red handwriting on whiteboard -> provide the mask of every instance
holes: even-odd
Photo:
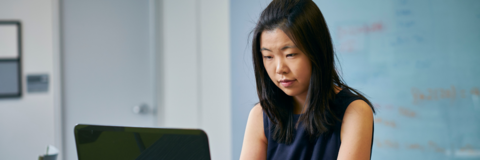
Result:
[[[413,104],[417,104],[424,101],[436,101],[446,99],[454,100],[458,98],[466,98],[469,94],[478,96],[480,93],[479,89],[476,87],[471,88],[469,92],[468,92],[464,89],[458,89],[454,86],[452,86],[448,88],[428,88],[424,90],[420,90],[420,89],[414,87],[411,89],[411,93],[413,97]]]
[[[339,39],[342,39],[349,36],[356,36],[356,35],[368,33],[382,31],[384,27],[382,22],[378,22],[367,25],[360,25],[342,26],[338,27],[338,33]]]
[[[374,103],[373,106],[377,111],[377,109],[386,110],[392,110],[396,108],[392,105],[388,104],[384,104]]]
[[[422,148],[424,147],[418,144],[411,144],[406,147],[409,149],[415,150],[419,150],[423,151],[424,148]]]
[[[337,27],[337,35],[338,41],[336,42],[338,46],[336,48],[341,52],[347,52],[351,53],[354,52],[364,51],[367,46],[366,47],[365,40],[369,33],[378,32],[384,30],[384,26],[382,22],[374,22],[376,23],[366,24],[358,24],[342,25]]]
[[[399,109],[399,113],[402,115],[409,117],[414,117],[416,116],[416,112],[413,111],[403,107],[400,107]]]
[[[375,123],[379,123],[384,125],[387,126],[394,128],[396,128],[396,122],[394,121],[385,120],[381,118],[375,118],[374,121]]]
[[[399,147],[399,143],[393,140],[383,140],[383,141],[375,139],[374,142],[376,146],[377,147],[382,148],[386,147],[384,148],[389,148],[398,149]]]
[[[429,147],[433,149],[434,149],[434,151],[442,153],[445,153],[445,149],[441,147],[440,147],[434,142],[433,141],[429,141]]]
[[[398,108],[398,112],[400,115],[408,117],[413,118],[417,116],[417,113],[414,111],[405,107],[401,106],[396,106],[389,104],[385,104],[373,103],[375,110],[390,111],[396,111]]]

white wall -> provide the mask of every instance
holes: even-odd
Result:
[[[229,0],[157,0],[157,32],[156,48],[159,54],[157,65],[158,69],[157,81],[159,82],[158,93],[158,125],[163,127],[188,128],[200,128],[205,130],[209,136],[210,148],[212,159],[231,159],[231,118],[230,39]],[[50,87],[48,93],[33,94],[25,93],[21,99],[0,99],[0,159],[36,159],[40,154],[44,153],[46,145],[53,144],[61,149],[61,108],[60,91],[60,58],[59,49],[58,0],[43,1],[33,0],[1,0],[0,5],[0,19],[21,19],[23,27],[23,78],[26,74],[35,73],[48,73],[51,77]]]
[[[231,159],[231,104],[230,61],[229,0],[159,0],[158,17],[159,38],[157,47],[161,54],[159,61],[159,70],[161,75],[159,80],[160,84],[159,95],[163,95],[159,103],[162,108],[158,111],[160,125],[167,127],[200,128],[205,130],[209,136],[210,150],[213,159]]]
[[[164,90],[160,91],[164,93],[164,98],[163,102],[158,102],[164,105],[163,111],[158,116],[163,120],[160,124],[166,127],[173,127],[196,128],[200,127],[199,116],[199,95],[199,89],[198,85],[199,79],[198,71],[199,65],[198,61],[199,53],[199,47],[197,42],[198,38],[196,16],[197,5],[195,0],[163,0],[162,7],[158,10],[163,14],[158,17],[163,17],[161,23],[163,36],[158,38],[163,42],[163,48],[158,48],[162,53],[162,59],[158,63],[163,64],[163,68],[159,69],[164,71],[163,74]]]
[[[20,20],[22,24],[23,62],[22,66],[23,94],[22,98],[4,99],[0,99],[0,159],[37,159],[39,155],[45,153],[47,145],[51,144],[61,148],[61,135],[58,129],[60,120],[60,110],[59,105],[61,99],[55,98],[60,90],[58,80],[58,70],[54,70],[54,66],[58,66],[58,38],[58,11],[56,7],[59,4],[54,0],[2,0],[0,3],[0,20]],[[35,73],[49,74],[50,80],[49,91],[46,93],[27,93],[24,76]]]
[[[200,55],[201,93],[200,91],[201,99],[201,128],[205,130],[209,135],[210,148],[212,155],[212,159],[231,159],[231,153],[231,104],[230,51],[230,32],[229,0],[200,0],[200,16],[199,20],[200,24],[200,35],[199,39],[200,43]]]

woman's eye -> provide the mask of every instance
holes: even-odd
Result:
[[[297,54],[287,54],[287,57],[292,57],[296,55]]]
[[[264,56],[264,59],[271,59],[273,57],[271,56]]]

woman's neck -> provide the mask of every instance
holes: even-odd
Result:
[[[304,94],[300,95],[298,95],[293,97],[293,104],[294,102],[293,107],[294,105],[293,113],[295,114],[299,114],[303,113],[303,110],[305,106],[305,104],[307,93]]]
[[[293,97],[293,107],[294,105],[293,113],[296,114],[302,114],[304,111],[305,110],[304,107],[306,107],[305,103],[307,95],[307,91],[306,93],[301,94]],[[334,85],[335,94],[337,94],[343,89],[339,87],[337,87],[339,86]]]

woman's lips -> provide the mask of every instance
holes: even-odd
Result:
[[[287,87],[291,86],[293,84],[295,80],[281,80],[280,83],[282,86]]]

